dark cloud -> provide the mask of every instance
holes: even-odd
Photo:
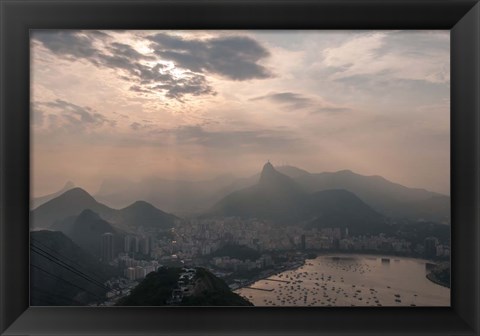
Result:
[[[99,67],[104,67],[116,70],[122,70],[121,79],[135,82],[129,90],[145,94],[163,91],[167,97],[183,101],[184,96],[189,95],[193,96],[212,95],[216,93],[202,73],[206,72],[215,73],[234,80],[258,79],[271,77],[271,73],[258,62],[269,56],[269,52],[252,38],[240,36],[213,38],[204,41],[196,40],[190,40],[161,33],[148,37],[157,55],[164,59],[174,61],[178,67],[186,69],[182,76],[176,76],[172,73],[172,69],[161,63],[147,65],[142,61],[153,61],[152,56],[142,54],[129,45],[117,42],[111,42],[111,36],[105,33],[97,31],[38,31],[32,36],[46,48],[56,55],[70,59],[80,59],[85,60]],[[104,48],[99,47],[98,39]],[[296,104],[300,104],[299,97]]]
[[[103,31],[93,30],[84,30],[83,33],[94,36],[97,38],[105,40],[111,40],[112,38],[113,37],[109,34]]]
[[[154,67],[149,67],[137,63],[137,67],[131,72],[138,77],[142,86],[136,85],[132,86],[130,90],[138,92],[151,93],[159,91],[164,91],[166,96],[181,101],[184,96],[188,94],[193,96],[208,95],[215,95],[216,93],[212,87],[208,83],[206,79],[203,75],[188,71],[183,73],[181,77],[176,76],[162,64],[158,63]]]
[[[138,130],[143,127],[142,126],[140,123],[136,122],[135,122],[131,124],[130,123],[130,128],[134,130]]]
[[[117,115],[122,118],[129,119],[131,118],[128,116],[128,115],[116,112],[113,112],[113,114]]]
[[[100,125],[108,121],[104,116],[96,112],[89,107],[82,107],[68,102],[60,99],[50,102],[45,103],[46,106],[62,110],[65,116],[73,118],[76,120],[86,124],[95,124]]]
[[[80,33],[75,33],[65,30],[57,30],[53,31],[47,30],[49,31],[35,31],[33,34],[33,39],[42,43],[44,47],[48,49],[55,54],[69,57],[70,58],[90,58],[94,59],[98,54],[98,50],[94,47],[93,43],[95,35],[87,35]]]
[[[90,32],[76,32],[59,30],[36,32],[33,38],[56,55],[70,59],[80,59],[85,60],[99,67],[109,68],[115,70],[122,70],[121,79],[136,83],[130,87],[130,91],[145,93],[164,92],[167,97],[176,99],[180,101],[186,95],[198,96],[203,95],[214,95],[215,91],[208,83],[204,75],[191,71],[187,71],[180,77],[174,75],[171,69],[161,63],[157,63],[151,66],[140,62],[145,61],[153,61],[153,57],[139,52],[129,45],[116,42],[108,43],[104,41],[110,36],[99,31],[94,34]],[[100,37],[106,46],[104,50],[95,46],[95,38]]]
[[[145,60],[152,60],[153,58],[147,55],[143,55],[130,46],[126,44],[115,42],[108,44],[107,50],[111,53],[109,54],[98,52],[98,60],[94,61],[94,63],[97,62],[106,67],[114,69],[123,69],[132,74],[138,75],[137,69],[142,66],[138,62]]]
[[[114,42],[109,45],[109,49],[114,55],[121,56],[125,57],[129,59],[152,59],[152,57],[141,54],[129,45],[121,43],[115,42]]]
[[[36,109],[53,109],[61,114],[48,114],[48,125],[51,130],[60,127],[64,127],[69,130],[73,130],[80,131],[89,128],[97,127],[105,125],[112,127],[116,126],[116,121],[111,120],[89,107],[84,107],[59,99],[53,100],[55,101],[36,103]],[[43,112],[44,115],[47,112]]]
[[[142,120],[147,124],[142,124],[138,122],[134,122],[129,125],[129,127],[133,130],[137,131],[143,129],[151,129],[153,126],[151,121],[147,120]]]
[[[132,68],[132,74],[136,75],[140,80],[142,84],[149,84],[157,82],[162,82],[169,81],[173,80],[173,75],[168,71],[168,67],[160,63],[158,63],[151,67],[146,65],[136,64],[134,68]]]
[[[325,103],[320,102],[313,98],[307,97],[303,95],[298,93],[288,92],[282,92],[280,93],[272,93],[262,96],[257,97],[250,99],[251,101],[266,100],[279,104],[289,109],[305,109],[309,110],[311,114],[328,113],[334,113],[351,111],[351,109],[346,107],[326,105]]]
[[[141,86],[137,85],[134,85],[130,87],[129,90],[133,92],[142,93],[150,93],[151,91],[152,90],[145,89]]]
[[[251,101],[263,100],[267,100],[282,104],[286,104],[290,107],[299,108],[304,108],[312,106],[314,103],[313,99],[309,98],[297,93],[287,92],[280,93],[273,93],[258,97],[252,98]]]
[[[193,74],[192,76],[179,79],[166,81],[162,84],[154,86],[153,89],[161,89],[167,91],[166,95],[170,98],[174,98],[180,100],[184,95],[189,94],[193,96],[208,95],[215,95],[216,93],[213,88],[209,86],[204,76]]]
[[[212,38],[205,40],[199,40],[187,39],[162,33],[148,37],[152,42],[151,46],[157,55],[165,59],[173,61],[179,67],[200,73],[205,72],[215,73],[227,78],[234,80],[264,79],[272,76],[271,72],[259,63],[270,55],[268,50],[262,46],[255,40],[249,37],[243,36],[230,36],[226,37]]]

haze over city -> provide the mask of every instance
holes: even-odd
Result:
[[[449,32],[443,31],[111,31],[35,30],[31,35],[32,195],[30,205],[30,304],[34,306],[366,306],[383,307],[450,306],[451,213],[450,209]]]
[[[405,186],[423,188],[448,195],[450,188],[450,118],[449,31],[73,31],[37,30],[31,34],[32,144],[32,196],[41,196],[58,190],[69,180],[93,194],[107,177],[138,181],[151,177],[186,180],[203,180],[226,174],[247,177],[259,172],[267,159],[276,165],[289,164],[315,173],[348,169],[363,175],[379,175]]]

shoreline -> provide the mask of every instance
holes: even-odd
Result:
[[[405,255],[389,253],[388,252],[382,253],[375,253],[375,251],[364,251],[366,252],[358,251],[354,251],[352,253],[342,250],[318,251],[312,250],[313,253],[317,253],[317,256],[324,255],[348,255],[350,256],[355,255],[368,256],[377,257],[400,258],[422,260],[430,263],[437,264],[443,260],[426,259],[425,257],[418,255]]]
[[[371,306],[382,305],[386,307],[395,306],[449,306],[447,300],[450,296],[450,289],[426,275],[430,267],[424,266],[432,261],[424,259],[400,257],[391,257],[383,255],[368,255],[329,253],[303,260],[305,267],[291,267],[285,268],[282,276],[278,277],[279,272],[270,272],[263,277],[238,288],[234,292],[248,300],[256,306],[330,306]],[[369,267],[374,271],[378,270],[379,278],[374,273],[370,276],[358,272],[366,269],[362,265]],[[294,280],[293,285],[270,282],[269,278],[273,279]],[[257,291],[255,287],[269,289],[273,293]],[[391,259],[386,269],[381,259]],[[320,281],[314,277],[319,277],[322,272],[328,276]],[[357,272],[356,276],[343,273],[343,271],[350,272]],[[396,278],[386,277],[392,271]],[[305,282],[296,285],[298,278]],[[341,266],[343,265],[352,266],[345,270]],[[370,288],[370,292],[364,290],[360,287]],[[426,276],[428,280],[421,280]],[[362,292],[358,293],[359,288]]]
[[[304,259],[301,265],[296,266],[288,267],[280,271],[275,270],[275,271],[266,276],[259,277],[248,281],[246,284],[233,290],[233,292],[242,289],[247,288],[256,282],[263,280],[266,280],[271,277],[287,271],[292,271],[296,270],[305,265],[308,260],[313,260],[321,256],[333,256],[331,257],[340,256],[360,256],[365,257],[388,258],[392,259],[397,258],[410,259],[417,260],[421,260],[427,263],[437,263],[436,261],[430,260],[424,258],[411,256],[404,256],[385,254],[361,253],[330,252],[324,251],[319,252],[315,251],[316,252],[311,252],[317,254],[315,258]],[[426,276],[428,280],[443,287],[450,289],[450,288],[439,282],[437,282],[429,278],[430,272]]]
[[[450,289],[451,288],[444,283],[436,279],[436,278],[431,272],[426,275],[426,278],[433,283],[446,288]]]
[[[281,270],[272,270],[267,276],[257,277],[254,279],[250,280],[244,285],[233,290],[233,292],[234,292],[241,289],[247,288],[256,282],[263,280],[265,280],[275,275],[288,271],[296,270],[305,265],[307,259],[304,259],[302,263],[299,265],[291,266]]]

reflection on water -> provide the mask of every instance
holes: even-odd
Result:
[[[429,269],[432,265],[424,260],[394,257],[380,257],[353,255],[346,256],[320,256],[313,260],[307,260],[305,265],[295,270],[286,271],[263,280],[258,281],[248,287],[236,290],[237,293],[247,298],[256,306],[450,306],[450,290],[446,288],[433,283],[426,278]]]

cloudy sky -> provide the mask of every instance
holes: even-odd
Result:
[[[450,37],[447,31],[62,31],[33,31],[31,37],[32,155],[33,195],[38,196],[59,190],[68,179],[95,194],[102,180],[109,177],[137,180],[152,176],[174,179],[207,179],[223,174],[246,176],[257,173],[268,159],[275,165],[289,164],[314,172],[349,169],[362,175],[379,175],[401,184],[449,194],[450,108]]]

